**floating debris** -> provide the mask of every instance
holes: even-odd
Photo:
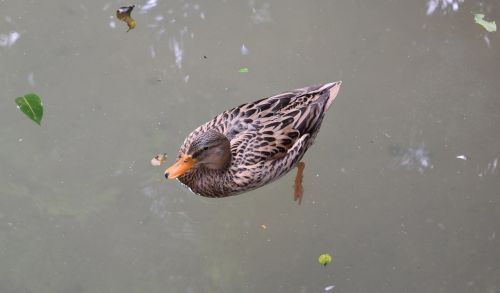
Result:
[[[458,159],[465,160],[469,160],[469,157],[468,157],[464,155],[459,155],[455,157]]]
[[[319,256],[318,260],[321,265],[325,266],[329,264],[332,260],[332,259],[331,255],[326,253],[327,254],[323,254]]]
[[[243,67],[239,69],[239,73],[248,73],[249,71],[249,69],[247,67]]]
[[[264,224],[262,224],[261,227],[263,229],[267,229],[267,226]]]
[[[484,20],[484,14],[474,14],[474,19],[476,23],[480,25],[489,32],[496,32],[497,27],[496,26],[496,22],[494,21],[488,21]]]
[[[135,6],[136,5],[130,5],[132,6],[121,7],[116,11],[116,15],[118,19],[123,21],[127,23],[129,30],[128,28],[127,32],[135,28],[136,26],[136,21],[131,17],[131,13]]]
[[[166,162],[167,156],[167,154],[165,153],[164,153],[156,155],[154,158],[151,159],[151,165],[154,166],[159,166]]]
[[[331,285],[324,288],[325,291],[330,291],[335,288],[335,285]]]

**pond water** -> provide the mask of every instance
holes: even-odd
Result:
[[[488,20],[500,20],[499,2],[493,0],[351,1],[167,1],[145,0],[138,2],[132,14],[138,26],[128,33],[126,24],[116,19],[116,8],[133,4],[122,1],[0,0],[0,145],[0,292],[489,292],[500,292],[500,97],[500,37],[475,23],[471,12],[483,12]],[[304,198],[300,206],[293,201],[293,172],[272,184],[235,197],[214,200],[195,196],[177,182],[164,180],[162,167],[150,166],[150,158],[165,151],[171,164],[182,141],[191,130],[226,109],[248,101],[307,85],[338,80],[344,81],[338,98],[326,117],[315,145],[305,155]],[[42,97],[45,113],[40,127],[17,110],[14,99],[32,91]],[[318,255],[330,253],[334,260],[324,268],[318,262]]]

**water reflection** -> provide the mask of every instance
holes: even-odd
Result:
[[[426,15],[432,15],[438,11],[445,15],[451,12],[457,12],[464,3],[464,0],[428,0],[426,6],[427,6]],[[477,11],[492,11],[492,5],[489,5],[488,1],[477,1],[476,5],[478,6]],[[488,47],[491,48],[491,41],[487,33],[483,34],[483,39]]]
[[[180,42],[174,37],[169,40],[169,47],[171,51],[173,51],[175,58],[175,62],[178,69],[182,69],[182,64],[184,53],[184,49],[183,51],[184,44],[182,39],[181,40]],[[187,29],[183,29],[180,34],[182,38],[184,33],[182,33],[187,31]]]
[[[243,55],[247,55],[249,54],[249,50],[248,49],[245,45],[246,44],[242,44],[241,48],[240,49],[240,53]]]
[[[405,147],[398,145],[393,145],[389,147],[390,154],[394,158],[392,166],[397,167],[402,167],[408,170],[416,170],[421,173],[425,171],[434,167],[431,162],[429,151],[423,145],[418,147]]]
[[[143,13],[145,13],[154,8],[157,6],[157,0],[148,0],[145,5],[144,5],[140,8],[140,12]]]
[[[194,230],[193,224],[197,224],[187,213],[178,209],[179,205],[185,201],[182,199],[168,197],[161,193],[157,184],[148,184],[141,189],[143,195],[150,200],[150,204],[149,211],[155,216],[163,220],[164,222],[169,224],[168,231],[170,236],[189,241],[195,241],[197,234]]]
[[[173,55],[177,69],[181,69],[185,55],[184,45],[187,39],[193,39],[195,35],[190,29],[187,24],[193,21],[193,16],[202,20],[206,18],[205,12],[201,10],[200,4],[180,3],[181,7],[175,7],[172,3],[168,3],[168,9],[161,9],[165,6],[159,5],[158,0],[149,0],[143,5],[138,7],[138,13],[143,14],[151,13],[155,11],[166,11],[167,15],[159,14],[151,18],[150,22],[140,24],[143,26],[154,30],[156,35],[156,44],[163,44],[162,38],[166,34],[168,38],[168,48]],[[110,20],[108,26],[114,30],[117,26],[114,15],[110,15]],[[151,44],[150,49],[150,54],[153,59],[157,57],[155,44]],[[111,3],[106,3],[101,10],[105,11],[111,8]],[[184,81],[187,82],[189,78],[184,77]],[[142,20],[147,22],[147,19]]]
[[[275,1],[263,0],[196,2],[192,0],[168,1],[82,1],[88,10],[67,1],[0,1],[0,63],[3,70],[0,140],[0,292],[366,292],[498,292],[498,253],[500,212],[498,207],[499,173],[499,50],[489,50],[483,42],[488,36],[493,49],[499,33],[489,33],[476,26],[469,11],[480,12],[498,21],[498,0],[462,1],[366,1]],[[216,110],[298,85],[326,80],[340,74],[346,81],[346,91],[327,120],[329,126],[307,158],[305,191],[311,200],[299,207],[289,200],[293,176],[243,196],[215,201],[192,196],[181,185],[163,183],[162,172],[148,166],[151,155],[161,151],[176,152],[186,133]],[[31,90],[43,96],[47,111],[47,123],[40,128],[19,114],[12,99]],[[127,34],[115,15],[118,6],[136,4],[137,28]],[[331,266],[320,267],[316,257],[324,251],[335,251]],[[250,67],[250,74],[237,74],[237,67]],[[374,132],[385,138],[369,145]],[[387,173],[380,167],[393,167]]]
[[[451,11],[455,12],[459,10],[460,6],[460,5],[464,3],[464,0],[428,0],[427,5],[427,9],[426,14],[431,15],[435,12],[440,10],[443,14],[447,14],[450,10]]]
[[[496,158],[491,161],[487,163],[485,167],[479,169],[482,169],[478,175],[480,177],[486,176],[489,175],[493,175],[496,171],[498,164],[498,158]]]
[[[14,45],[19,38],[20,36],[19,32],[13,31],[7,34],[0,34],[0,46],[5,47],[10,47]]]
[[[182,71],[186,53],[185,47],[189,41],[195,38],[195,34],[191,29],[194,22],[205,20],[206,14],[199,4],[189,3],[185,2],[169,3],[158,2],[157,0],[148,0],[142,6],[138,4],[138,13],[143,14],[151,14],[156,13],[156,15],[149,17],[143,17],[138,25],[152,30],[155,36],[154,40],[149,47],[150,55],[152,59],[158,59],[156,62],[158,68],[165,67],[175,68]],[[162,52],[170,52],[174,62],[170,66],[161,63],[169,59],[163,59]],[[113,29],[117,27],[114,17],[112,16],[108,26]],[[189,80],[189,74],[184,73],[181,78],[186,84]],[[110,9],[107,3],[102,10]],[[159,76],[157,80],[163,80],[164,76]],[[164,69],[161,74],[166,74]],[[167,47],[163,46],[167,43]],[[167,37],[167,42],[164,41]]]
[[[248,2],[253,14],[252,16],[252,20],[255,24],[259,24],[271,22],[272,20],[270,9],[270,3],[264,3],[260,6],[256,6],[255,1],[256,0],[252,0]]]

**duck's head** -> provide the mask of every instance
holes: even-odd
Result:
[[[201,166],[210,169],[220,170],[228,168],[231,158],[230,143],[226,136],[214,130],[209,130],[198,135],[189,146],[187,153],[181,155],[177,161],[171,166],[165,170],[165,177],[168,179],[174,179],[182,175],[192,168],[200,167]]]

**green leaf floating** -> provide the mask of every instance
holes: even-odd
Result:
[[[43,106],[40,98],[37,94],[30,93],[22,97],[18,97],[15,101],[19,109],[31,119],[35,122],[40,125],[43,115]]]
[[[247,67],[243,67],[239,69],[239,73],[248,73],[249,71],[249,69]]]
[[[496,22],[494,21],[488,21],[484,20],[484,14],[474,14],[474,19],[476,23],[482,26],[489,32],[495,32],[497,28],[496,26]]]
[[[318,259],[318,261],[321,265],[325,266],[331,262],[332,260],[332,258],[330,254],[326,253],[327,254],[321,254]]]

